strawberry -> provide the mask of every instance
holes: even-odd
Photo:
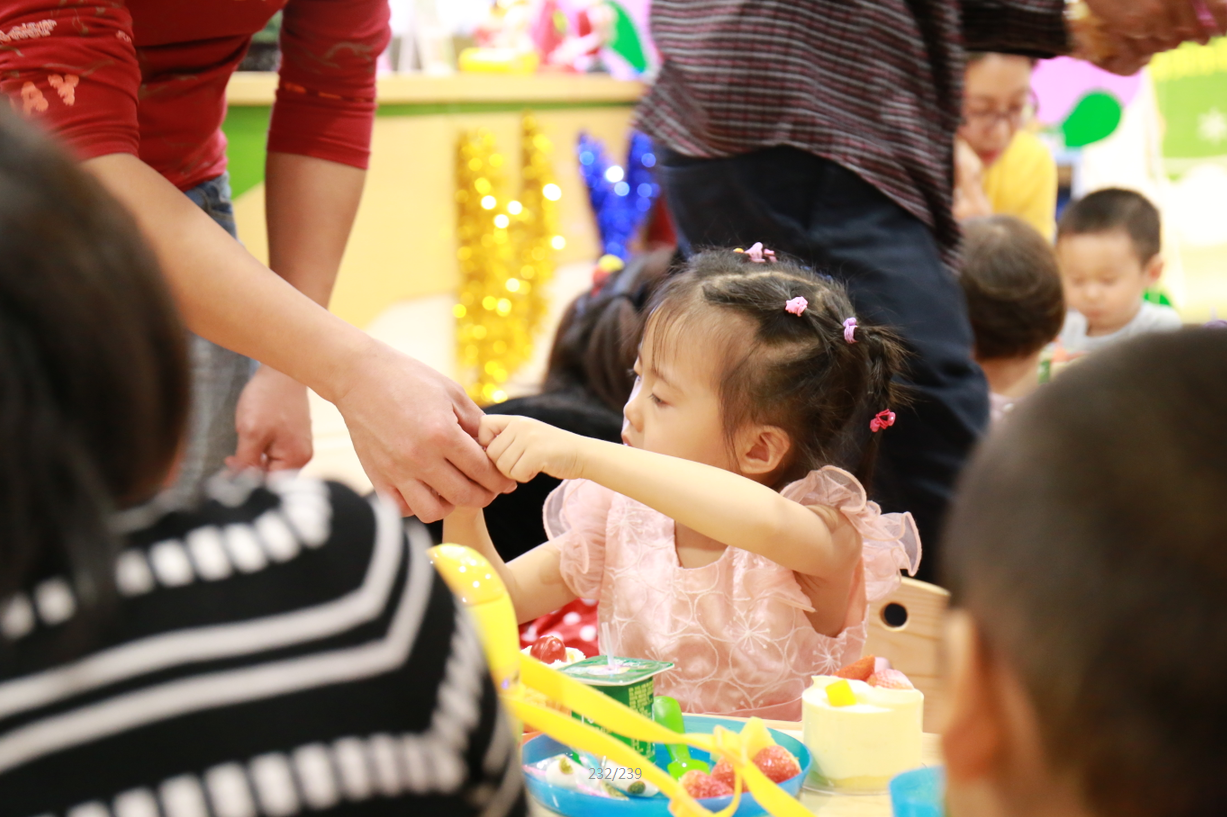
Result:
[[[793,777],[800,773],[801,769],[797,760],[788,750],[781,746],[776,745],[761,749],[753,759],[755,764],[764,775],[777,784]]]
[[[879,688],[890,689],[914,689],[914,685],[910,681],[905,674],[898,670],[892,669],[883,669],[873,674],[868,680],[868,684]]]
[[[691,770],[683,774],[679,781],[692,798],[699,799],[728,796],[734,792],[731,788],[704,772],[697,770]]]
[[[542,637],[531,646],[530,651],[531,657],[546,664],[550,664],[559,660],[565,660],[567,655],[564,643],[557,635],[550,634]]]
[[[865,681],[874,673],[875,667],[875,657],[871,655],[862,657],[862,658],[837,670],[835,674],[837,677]]]
[[[716,765],[711,772],[711,777],[715,780],[725,785],[731,790],[735,788],[735,773],[730,763],[726,760],[721,759]]]

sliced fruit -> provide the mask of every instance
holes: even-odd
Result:
[[[762,773],[774,782],[779,783],[789,779],[800,773],[801,769],[797,760],[788,750],[781,746],[776,745],[764,748],[754,756],[753,761]]]
[[[841,668],[835,672],[835,676],[843,678],[865,681],[875,672],[875,656],[870,655],[864,657]]]
[[[856,698],[855,694],[847,680],[841,679],[830,684],[825,687],[825,691],[830,705],[836,707],[850,706],[856,704]]]
[[[872,686],[888,689],[914,689],[914,686],[903,672],[893,669],[884,669],[877,672],[868,679],[867,683]]]
[[[567,654],[564,642],[557,635],[549,634],[534,642],[530,648],[530,655],[535,659],[547,664],[566,659]]]
[[[762,749],[776,744],[764,722],[759,718],[753,717],[748,720],[741,733],[741,738],[747,757],[752,758]]]
[[[711,773],[712,778],[726,786],[731,790],[735,787],[735,773],[730,763],[726,760],[721,760],[716,764]]]
[[[704,772],[696,770],[691,770],[682,775],[679,781],[692,798],[699,799],[727,796],[733,793],[732,788],[715,779],[710,775]]]

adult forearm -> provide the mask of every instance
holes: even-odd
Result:
[[[267,157],[265,194],[270,266],[275,272],[320,305],[327,307],[358,207],[365,179],[365,170],[309,156],[272,152]]]
[[[265,267],[162,176],[131,154],[114,154],[85,161],[85,167],[130,210],[157,257],[187,325],[198,334],[218,344],[251,357],[293,377],[334,402],[345,393],[353,363],[373,345],[368,336],[333,315]]]

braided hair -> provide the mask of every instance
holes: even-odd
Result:
[[[895,380],[906,355],[897,334],[880,326],[860,324],[845,338],[847,319],[855,315],[849,298],[842,285],[786,259],[756,264],[748,254],[725,250],[706,250],[692,257],[684,271],[670,279],[649,305],[653,354],[663,354],[691,329],[703,330],[723,358],[717,385],[726,437],[730,442],[738,428],[749,422],[776,426],[788,434],[793,445],[776,480],[778,487],[828,463],[850,469],[864,483],[869,484],[881,434],[871,431],[871,423],[878,413],[899,406],[905,398]],[[787,303],[799,297],[808,302],[799,315],[785,309]]]

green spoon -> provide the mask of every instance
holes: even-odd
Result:
[[[668,773],[675,779],[679,779],[687,771],[695,770],[710,773],[710,764],[691,758],[689,748],[683,744],[667,744],[666,748],[672,759],[667,768]],[[678,733],[684,733],[683,717],[678,702],[674,698],[667,696],[657,696],[653,703],[653,720],[671,730]]]

